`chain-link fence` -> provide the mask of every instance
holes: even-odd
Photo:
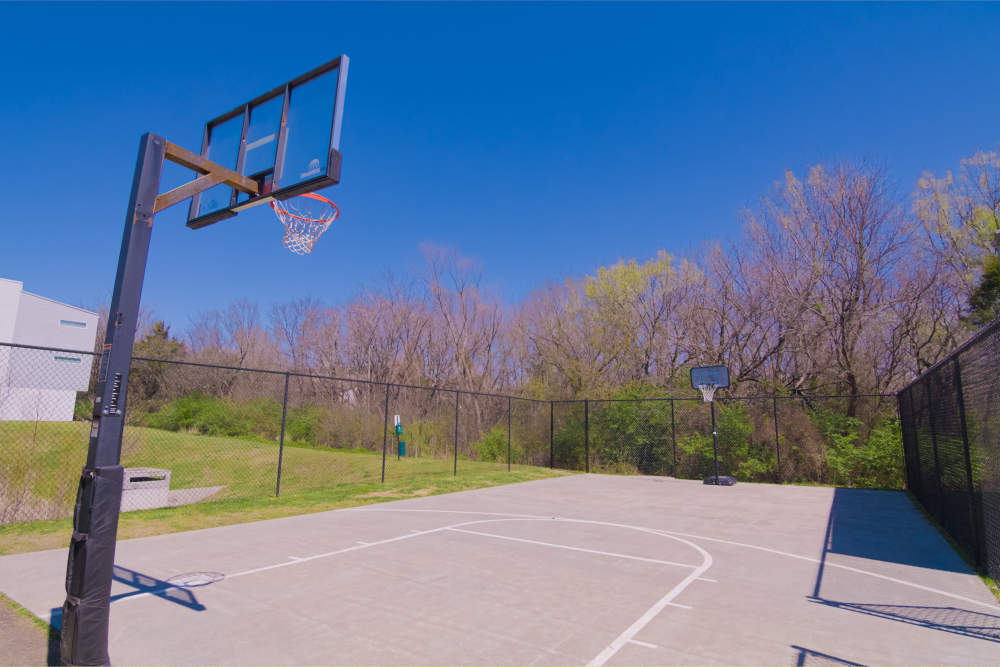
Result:
[[[433,475],[502,471],[525,465],[604,473],[666,475],[699,480],[715,472],[710,406],[698,398],[553,401],[201,363],[135,358],[130,371],[121,461],[127,472],[123,510],[187,505],[205,500],[228,501],[326,489],[345,484],[405,483],[419,490]],[[718,472],[745,481],[819,483],[901,489],[903,464],[894,404],[885,397],[716,397]],[[0,523],[70,517],[80,468],[85,461],[98,359],[89,352],[0,344]],[[396,435],[395,416],[402,420],[402,434]]]
[[[187,505],[205,500],[226,501],[331,488],[343,484],[399,482],[420,487],[424,478],[467,471],[506,471],[517,465],[549,465],[549,402],[504,396],[189,362],[133,358],[129,381],[121,460],[126,472],[122,511]],[[98,360],[94,353],[0,343],[0,524],[71,516],[79,472],[86,459]],[[397,414],[404,428],[398,436],[394,425]]]
[[[843,396],[715,398],[716,436],[713,443],[711,406],[699,398],[592,400],[553,402],[553,442],[555,467],[606,473],[666,475],[699,480],[714,474],[717,455],[719,473],[744,481],[831,484],[857,487],[898,489],[904,487],[903,460],[894,396]]]
[[[905,454],[907,487],[958,543],[995,579],[1000,579],[1000,408],[1000,323],[998,319],[898,394]]]

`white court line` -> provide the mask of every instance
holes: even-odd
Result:
[[[634,644],[648,648],[654,649],[658,649],[660,646],[653,644],[633,639],[632,639],[628,641],[628,643]]]
[[[288,556],[288,559],[291,560],[296,561],[301,560],[301,558],[296,556]]]
[[[692,547],[701,553],[703,557],[703,564],[695,569],[650,608],[588,663],[588,667],[599,667],[603,665],[610,659],[628,642],[633,641],[635,636],[667,606],[691,584],[710,568],[713,562],[711,555],[699,546],[678,538],[674,538]]]
[[[713,583],[718,583],[718,580],[710,578],[702,577],[699,578],[700,582],[701,581]]]
[[[570,546],[502,535],[456,528],[451,528],[450,532],[456,532],[518,542],[533,544],[561,549],[614,557],[645,562],[689,568],[696,568],[696,565],[642,557],[625,554],[590,549]]]
[[[824,566],[845,570],[907,586],[994,610],[999,609],[997,604],[982,601],[897,578],[833,562],[828,559]],[[679,536],[719,543],[756,550],[818,564],[822,562],[819,558],[800,555],[760,546],[717,538],[661,529],[642,529],[643,531],[666,536]],[[352,508],[346,511],[397,512],[430,512],[443,513],[473,514],[477,512],[456,510],[368,508]],[[549,517],[510,513],[482,512],[483,515],[501,515],[520,518],[544,519]],[[571,520],[583,523],[605,523],[582,520]]]
[[[981,601],[927,586],[885,575],[826,560],[825,567],[831,567],[861,574],[956,599],[973,604],[997,610],[999,605]],[[781,551],[765,547],[709,537],[699,536],[672,531],[657,531],[665,534],[678,535],[752,549],[814,563],[823,563],[821,559]]]
[[[290,566],[314,560],[351,552],[437,532],[445,531],[452,525],[414,533],[410,533],[392,538],[315,555],[307,557],[301,557],[294,560],[287,560],[283,562],[226,575],[227,580],[256,573]],[[119,599],[115,603],[142,598],[176,588],[183,588],[179,586],[169,586],[164,588],[137,594]],[[484,522],[461,522],[453,526],[458,526]]]
[[[666,604],[668,605],[668,606],[680,608],[689,610],[694,608],[692,606],[671,602],[670,602]]]
[[[356,542],[360,545],[368,546],[370,543],[363,541],[359,540]]]

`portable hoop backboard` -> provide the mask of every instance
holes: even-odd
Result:
[[[340,178],[341,155],[339,147],[349,59],[345,54],[265,93],[208,122],[204,131],[200,156],[250,179],[258,183],[258,192],[250,195],[222,182],[192,197],[187,226],[196,229],[232,217],[245,208],[306,193],[337,184]]]
[[[719,366],[711,366],[695,367],[691,369],[690,373],[691,383],[692,387],[701,390],[705,402],[712,402],[716,389],[729,387],[730,383],[728,367],[721,365]]]

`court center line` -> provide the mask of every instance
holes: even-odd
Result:
[[[503,535],[450,527],[449,531],[512,541],[592,554],[666,565],[690,568],[696,568],[696,565],[636,556],[631,555],[577,547]]]

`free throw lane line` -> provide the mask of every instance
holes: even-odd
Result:
[[[531,544],[554,548],[625,559],[658,564],[690,568],[696,568],[696,565],[630,555],[571,546],[503,535],[451,527],[450,532],[455,532]]]

